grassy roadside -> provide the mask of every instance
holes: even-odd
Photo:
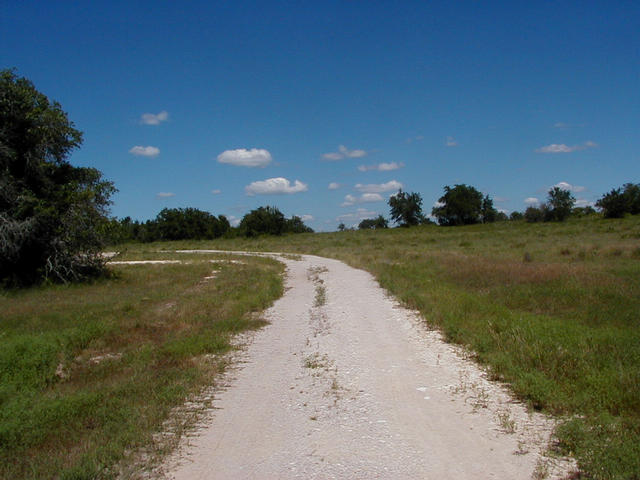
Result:
[[[138,447],[151,443],[152,433],[159,430],[172,409],[213,381],[211,377],[225,368],[223,354],[231,348],[229,340],[233,333],[261,327],[265,323],[256,315],[282,294],[282,265],[272,260],[260,258],[241,258],[242,263],[208,263],[215,255],[179,256],[173,258],[189,261],[183,264],[114,266],[115,277],[88,285],[50,286],[0,294],[0,478],[50,478],[71,479],[108,478],[113,475],[113,466]],[[127,259],[172,258],[170,254],[139,251],[126,253]],[[216,269],[216,278],[202,281]]]
[[[583,219],[560,224],[509,223],[449,228],[436,227],[333,233],[187,244],[181,246],[311,253],[341,259],[352,265],[372,271],[382,285],[407,304],[420,310],[429,323],[441,329],[449,341],[466,345],[496,378],[509,383],[516,394],[534,408],[559,416],[564,422],[557,431],[558,449],[576,457],[586,478],[619,479],[640,478],[640,217],[619,220]]]

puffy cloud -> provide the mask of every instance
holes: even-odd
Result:
[[[562,181],[552,186],[552,188],[555,187],[572,192],[581,192],[583,191],[587,188],[583,186],[572,185],[566,182]]]
[[[541,153],[569,153],[573,152],[597,147],[598,145],[592,141],[588,141],[584,143],[579,145],[569,146],[565,144],[552,144],[538,148],[534,152]]]
[[[358,203],[372,203],[377,202],[384,201],[384,199],[380,194],[376,193],[364,193],[358,197],[351,195],[346,195],[344,201],[341,205],[343,207],[356,205],[354,204]]]
[[[132,154],[138,156],[153,157],[158,156],[160,152],[159,148],[152,146],[133,146],[128,152]]]
[[[221,194],[221,190],[219,189],[210,190],[212,191],[210,192],[214,195],[216,195]]]
[[[524,199],[524,203],[529,206],[536,205],[540,203],[538,198],[534,197],[528,197]]]
[[[355,196],[348,194],[347,196],[346,194],[344,201],[341,205],[343,207],[350,206],[354,205],[357,201],[357,199]]]
[[[299,216],[302,221],[305,222],[314,220],[314,218],[312,215],[308,214],[304,214]]]
[[[595,206],[595,202],[587,200],[588,199],[577,199],[575,203],[575,206],[578,207],[585,207],[589,206],[593,207]]]
[[[243,149],[227,150],[218,155],[217,160],[220,163],[231,164],[231,165],[247,167],[259,167],[264,168],[272,161],[272,157],[269,151],[265,149],[259,149],[254,148],[250,149]]]
[[[329,182],[328,189],[331,190],[336,190],[340,188],[340,184],[335,182],[331,182],[330,184]]]
[[[458,145],[457,141],[452,137],[450,136],[448,136],[445,144],[448,147],[454,147]]]
[[[363,157],[367,155],[367,151],[359,149],[349,150],[345,145],[340,145],[338,148],[338,152],[332,152],[323,154],[323,159],[333,161],[340,160],[346,158],[359,158]]]
[[[343,158],[343,156],[339,153],[331,152],[333,153],[329,153],[323,154],[323,158],[326,160],[335,161],[335,160],[339,160]]]
[[[160,192],[155,195],[159,198],[164,198],[175,197],[176,195],[175,193],[171,192]]]
[[[389,191],[398,190],[403,187],[402,183],[394,180],[381,184],[356,184],[355,189],[363,193],[381,193]]]
[[[380,214],[376,211],[373,211],[362,208],[358,208],[355,212],[343,214],[336,218],[337,221],[353,221],[357,222],[365,219],[375,217]]]
[[[291,183],[288,179],[280,177],[272,178],[261,181],[256,181],[245,187],[245,191],[247,195],[252,196],[260,194],[291,194],[308,191],[308,185],[296,179],[293,185]]]
[[[157,125],[163,122],[168,120],[169,116],[168,111],[162,111],[158,114],[146,113],[142,114],[141,119],[141,123],[148,125]]]
[[[364,172],[373,170],[382,171],[389,171],[396,170],[405,166],[403,163],[392,162],[388,163],[383,163],[371,165],[360,165],[357,170]]]

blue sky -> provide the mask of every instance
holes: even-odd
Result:
[[[640,183],[640,2],[399,2],[395,1],[249,2],[104,2],[24,1],[4,0],[0,6],[0,68],[13,67],[52,99],[58,100],[84,136],[84,145],[71,157],[73,164],[96,167],[119,188],[111,213],[143,220],[154,217],[163,207],[195,207],[235,219],[260,205],[275,205],[287,215],[300,215],[316,230],[334,230],[341,221],[350,226],[378,214],[388,215],[387,198],[400,188],[421,193],[427,213],[449,184],[467,183],[490,195],[499,209],[510,212],[545,199],[548,188],[559,184],[571,190],[582,206],[626,182]]]

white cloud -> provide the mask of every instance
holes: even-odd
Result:
[[[155,195],[159,198],[167,198],[176,196],[176,194],[172,192],[160,192]]]
[[[335,182],[331,182],[330,184],[329,182],[328,189],[331,190],[336,190],[340,188],[340,184]]]
[[[403,163],[392,162],[388,163],[383,163],[371,165],[360,165],[357,170],[364,172],[373,170],[382,171],[390,171],[399,169],[405,166]]]
[[[216,195],[221,194],[221,190],[219,189],[210,190],[212,191],[210,192],[214,195]]]
[[[252,196],[260,194],[292,194],[307,191],[309,187],[304,183],[296,179],[293,185],[291,183],[288,179],[280,177],[272,178],[261,181],[256,181],[245,187],[245,191],[247,195]]]
[[[553,187],[557,187],[563,190],[569,191],[572,192],[581,192],[583,191],[587,188],[583,186],[572,185],[566,182],[562,181],[552,186],[553,189]]]
[[[323,159],[333,161],[340,160],[346,158],[360,158],[366,156],[367,152],[364,150],[359,149],[349,150],[345,145],[340,145],[338,148],[338,152],[332,152],[323,154]]]
[[[323,154],[323,158],[326,160],[328,160],[333,161],[342,159],[343,157],[342,155],[338,153],[332,152],[333,153],[329,153]]]
[[[357,198],[352,195],[348,194],[347,196],[346,194],[344,201],[341,205],[343,207],[350,206],[354,205],[357,201]]]
[[[265,149],[259,149],[254,148],[250,149],[243,149],[227,150],[218,155],[217,160],[220,163],[231,164],[231,165],[247,167],[259,167],[264,168],[272,161],[272,157],[269,151]]]
[[[380,214],[376,211],[373,211],[362,208],[358,208],[355,212],[343,214],[336,218],[337,221],[353,221],[357,222],[365,219],[375,217]]]
[[[575,203],[575,206],[578,207],[585,207],[589,206],[593,207],[595,206],[595,202],[584,199],[577,199]]]
[[[232,226],[236,227],[240,224],[241,220],[241,219],[232,215],[231,215],[227,217],[227,218]]]
[[[352,206],[358,203],[372,203],[377,202],[384,201],[384,199],[380,194],[376,193],[364,193],[360,196],[356,197],[352,195],[346,195],[344,201],[341,205],[343,207]]]
[[[597,147],[598,145],[592,141],[588,141],[583,144],[570,146],[563,144],[552,144],[538,148],[534,152],[541,153],[569,153],[573,152]]]
[[[159,148],[152,146],[133,146],[128,152],[132,154],[138,156],[154,157],[160,154]]]
[[[299,216],[302,221],[305,222],[314,220],[314,218],[312,215],[308,214],[304,214]]]
[[[528,197],[524,199],[524,203],[527,205],[531,205],[530,206],[539,204],[540,203],[538,198],[534,197]]]
[[[448,136],[445,144],[448,147],[453,147],[458,145],[457,141],[452,137],[450,136]]]
[[[376,193],[365,193],[360,197],[360,201],[364,203],[368,203],[384,201],[384,199],[380,194]]]
[[[141,123],[148,125],[157,125],[163,122],[168,120],[169,116],[168,111],[162,111],[158,114],[146,113],[142,114],[141,119]]]
[[[389,191],[398,190],[403,187],[402,183],[395,180],[394,180],[381,184],[356,184],[355,187],[358,191],[365,193],[381,193]]]

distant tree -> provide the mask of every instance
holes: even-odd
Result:
[[[640,213],[640,184],[625,183],[621,188],[613,189],[608,193],[604,195],[596,202],[596,206],[601,210],[605,218],[621,218],[627,213],[635,215]]]
[[[505,213],[501,211],[499,211],[496,216],[496,221],[500,222],[504,222],[509,220],[509,216]]]
[[[550,220],[563,221],[567,219],[570,215],[575,203],[575,197],[567,190],[562,189],[558,187],[553,187],[548,193],[548,200],[547,204],[550,212]]]
[[[223,235],[229,230],[230,226],[228,220],[223,215],[217,218],[210,213],[194,208],[165,208],[156,216],[154,232],[158,234],[157,240],[207,239],[211,239],[219,237]]]
[[[388,203],[390,207],[390,215],[393,221],[405,227],[421,224],[424,218],[422,212],[422,198],[419,193],[413,192],[411,193],[403,192],[401,188],[397,193],[389,198]]]
[[[524,219],[524,217],[523,213],[518,211],[513,211],[509,216],[509,220],[512,221],[518,221]]]
[[[287,219],[285,223],[285,227],[284,232],[287,233],[313,233],[313,229],[305,225],[302,220],[299,216],[292,216],[291,219]]]
[[[57,102],[52,102],[27,79],[18,77],[10,70],[1,70],[0,75],[0,284],[9,285],[33,284],[45,279],[64,282],[85,279],[101,275],[106,271],[101,253],[108,230],[110,197],[116,190],[113,183],[102,179],[102,175],[97,169],[72,166],[68,160],[70,153],[82,144],[82,133],[78,131]]]
[[[525,211],[523,216],[526,221],[530,223],[540,222],[544,221],[544,212],[538,207],[533,206],[529,206]]]
[[[628,213],[635,215],[640,214],[640,184],[625,183],[623,186],[624,189],[623,194],[625,197],[628,207]]]
[[[623,193],[622,193],[620,188],[616,189],[612,189],[609,193],[606,194],[596,202],[596,206],[601,209],[604,217],[607,218],[622,218],[629,211],[627,199]]]
[[[484,196],[475,187],[462,184],[457,184],[452,188],[446,185],[444,188],[444,194],[439,200],[437,206],[432,209],[432,214],[437,220],[440,225],[448,226],[452,226],[472,224],[484,221],[495,221],[498,212],[493,208],[492,200],[488,196]]]
[[[345,231],[346,227],[344,223],[342,221],[338,226],[338,230],[342,232],[343,231]]]
[[[280,210],[275,207],[265,206],[253,210],[246,214],[241,221],[239,227],[245,236],[249,237],[253,237],[265,234],[280,235],[285,232],[286,223],[286,219]]]
[[[487,195],[485,195],[482,200],[481,213],[482,223],[493,223],[498,219],[499,213],[493,206],[493,200]]]
[[[575,207],[572,209],[571,216],[580,218],[592,215],[596,213],[596,211],[593,207],[589,206],[584,206],[586,207]]]
[[[383,229],[388,228],[388,223],[386,219],[380,214],[377,218],[373,219],[366,219],[362,220],[358,226],[358,228],[362,230],[365,229]]]

